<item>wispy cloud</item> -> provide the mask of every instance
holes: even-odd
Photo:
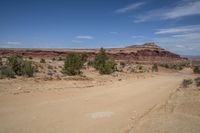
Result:
[[[115,10],[116,13],[124,13],[128,12],[132,10],[138,9],[139,8],[145,4],[145,2],[138,2],[140,3],[135,3],[128,5],[125,7]]]
[[[87,39],[90,40],[95,38],[93,36],[85,35],[81,35],[74,37],[77,39]]]
[[[13,41],[10,41],[6,42],[6,44],[13,45],[18,45],[22,43],[20,42]]]
[[[131,38],[136,39],[143,39],[144,37],[145,36],[138,35],[135,35],[131,36]]]
[[[160,29],[156,32],[154,33],[157,34],[169,34],[184,33],[191,33],[192,31],[192,33],[196,32],[200,32],[200,25],[189,25],[187,26],[182,26],[170,28]]]
[[[189,26],[174,27],[166,29],[161,29],[154,33],[154,34],[158,36],[158,37],[154,39],[157,41],[165,47],[167,47],[175,52],[192,54],[199,54],[200,52],[200,25],[187,25]]]
[[[200,15],[200,1],[187,1],[189,2],[184,1],[177,6],[171,10],[165,13],[164,16],[166,19],[170,19],[182,17],[186,16],[195,15]]]
[[[196,0],[183,0],[174,6],[175,7],[167,8],[157,9],[149,11],[146,13],[142,15],[137,16],[135,20],[133,21],[136,23],[148,21],[153,20],[159,20],[174,19],[183,17],[187,16],[196,15],[200,15],[200,1]]]

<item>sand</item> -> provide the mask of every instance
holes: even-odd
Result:
[[[86,80],[88,81],[68,81],[64,80],[58,81],[41,81],[16,79],[12,80],[0,80],[0,133],[81,133],[126,133],[130,132],[145,133],[157,132],[161,133],[184,132],[192,132],[197,133],[200,129],[200,117],[199,113],[200,103],[199,92],[194,89],[190,89],[184,90],[179,88],[182,80],[189,77],[194,78],[193,75],[185,73],[158,73],[146,76],[142,75],[136,76],[126,76],[129,78],[117,78],[113,79],[108,76],[103,77],[104,82]]]

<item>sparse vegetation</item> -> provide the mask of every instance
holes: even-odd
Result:
[[[8,56],[8,61],[7,65],[10,66],[15,73],[16,75],[21,76],[22,74],[22,70],[23,58],[20,56],[10,56],[9,58]]]
[[[53,57],[52,60],[53,61],[55,61],[57,59]]]
[[[116,65],[117,65],[115,61],[110,59],[109,58],[106,53],[105,49],[101,48],[99,52],[96,56],[94,62],[94,66],[98,71],[99,69],[99,73],[102,74],[109,74],[113,73],[116,69]]]
[[[200,74],[200,66],[196,66],[193,68],[193,72],[196,74]]]
[[[40,63],[46,63],[46,60],[43,58],[41,58]]]
[[[48,65],[48,69],[53,69],[53,66],[52,65]]]
[[[33,66],[31,61],[24,60],[21,56],[12,56],[8,58],[7,66],[11,68],[16,75],[21,76],[23,75],[24,76],[32,77],[34,72],[34,66]]]
[[[0,66],[3,65],[2,57],[0,57]]]
[[[100,66],[99,70],[100,74],[110,74],[114,72],[115,70],[116,72],[116,62],[114,60],[108,59],[110,60],[106,60],[105,64],[101,65]]]
[[[6,77],[10,78],[14,78],[15,77],[15,73],[11,67],[9,66],[1,66],[0,69],[0,77],[1,79]]]
[[[193,83],[192,79],[184,79],[182,82],[182,87],[186,88]]]
[[[31,60],[33,59],[31,56],[27,57]]]
[[[121,61],[120,64],[122,67],[125,67],[126,63],[125,65],[125,62]]]
[[[81,71],[80,71],[83,66],[84,62],[83,58],[82,58],[81,54],[75,53],[70,53],[66,58],[64,62],[64,67],[62,71],[63,73],[70,76],[75,75],[80,75],[81,73]]]
[[[157,64],[153,64],[152,67],[152,72],[158,72],[158,65]]]
[[[60,57],[59,56],[58,61],[62,61],[63,59],[64,58]]]
[[[22,74],[24,76],[32,77],[34,73],[34,69],[35,71],[33,64],[32,66],[32,62],[30,61],[25,60],[25,62],[24,60],[21,68]]]
[[[186,64],[160,64],[159,66],[169,69],[182,70],[185,66],[186,68]]]
[[[196,86],[199,87],[200,87],[200,77],[197,77],[195,80]]]

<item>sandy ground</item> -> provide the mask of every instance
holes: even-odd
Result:
[[[133,132],[144,133],[155,132],[160,133],[185,132],[193,132],[197,133],[200,129],[200,96],[199,92],[194,89],[189,90],[178,89],[183,78],[194,77],[185,73],[158,73],[160,74],[133,76],[126,76],[129,78],[112,78],[108,76],[103,77],[102,82],[94,80],[78,81],[67,81],[63,80],[59,81],[45,81],[23,80],[0,80],[0,133],[81,133],[124,133]]]

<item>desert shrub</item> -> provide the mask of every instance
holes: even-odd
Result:
[[[169,69],[182,70],[185,66],[186,68],[186,64],[160,64],[161,67],[164,67]]]
[[[105,65],[107,59],[108,60],[109,59],[106,53],[105,49],[101,48],[99,52],[96,56],[94,62],[94,66],[98,71],[100,68],[103,69],[101,67]]]
[[[186,88],[191,84],[193,83],[192,79],[184,79],[182,82],[182,87]]]
[[[52,65],[48,65],[48,69],[53,69],[53,66]]]
[[[193,68],[193,72],[196,74],[200,74],[200,66],[196,66]]]
[[[22,74],[24,76],[32,77],[34,73],[34,69],[35,71],[33,64],[32,66],[32,62],[30,61],[25,60],[25,62],[24,60],[21,68]]]
[[[40,63],[46,63],[46,60],[43,58],[41,58],[40,61]]]
[[[0,66],[3,65],[2,57],[0,57]]]
[[[157,64],[153,64],[152,67],[152,72],[158,72],[158,65]]]
[[[121,61],[120,64],[122,67],[125,67],[126,63],[125,65],[125,62]]]
[[[81,74],[81,71],[80,71],[83,66],[84,62],[84,60],[83,60],[81,55],[77,53],[70,53],[66,58],[64,62],[64,67],[62,71],[63,73],[70,76],[74,75],[78,75]]]
[[[86,62],[88,57],[88,54],[87,53],[84,53],[80,54],[81,57],[84,62]]]
[[[59,56],[58,61],[62,61],[63,59],[64,58],[60,57]]]
[[[52,60],[53,61],[57,60],[53,57]]]
[[[110,59],[106,61],[105,64],[100,65],[99,70],[100,74],[110,74],[114,72],[115,70],[116,72],[116,65],[117,65],[115,61]]]
[[[94,66],[94,60],[89,60],[87,65],[90,66]]]
[[[15,73],[11,67],[9,66],[1,66],[0,69],[0,78],[6,78],[4,77],[14,78],[15,77]]]
[[[195,80],[196,86],[199,87],[200,87],[200,77],[197,77]]]
[[[115,70],[116,72],[116,66],[117,64],[114,60],[110,59],[109,58],[106,53],[105,49],[101,48],[99,52],[96,56],[94,62],[94,67],[98,70],[100,74],[110,74],[114,72]]]
[[[142,70],[143,68],[140,64],[138,67],[139,70]]]
[[[27,57],[31,60],[33,59],[31,56]]]
[[[8,56],[8,61],[7,65],[10,66],[15,73],[15,74],[20,76],[21,74],[22,76],[22,72],[21,68],[22,70],[23,58],[20,56],[10,56],[9,58]]]

